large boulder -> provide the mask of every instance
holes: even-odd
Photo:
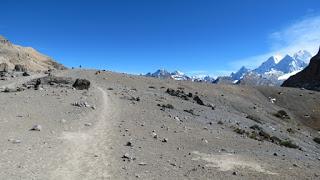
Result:
[[[1,63],[0,66],[0,72],[8,72],[8,64],[6,63]]]
[[[287,79],[282,85],[282,86],[287,87],[291,87],[304,88],[306,89],[320,91],[320,48],[318,54],[311,59],[309,65],[303,70]]]
[[[20,72],[26,72],[27,70],[27,69],[24,65],[18,64],[16,64],[14,68],[15,71]]]
[[[74,82],[73,87],[77,89],[78,90],[84,90],[84,89],[88,90],[90,87],[90,81],[85,79],[76,79],[75,84]]]

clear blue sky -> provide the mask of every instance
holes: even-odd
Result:
[[[320,0],[314,0],[181,0],[68,0],[30,0],[26,1],[16,0],[2,0],[0,14],[1,20],[0,33],[15,43],[27,46],[31,46],[61,62],[69,67],[81,65],[86,67],[101,68],[130,73],[144,73],[161,68],[172,70],[176,69],[190,73],[201,72],[211,74],[217,74],[240,68],[240,63],[235,63],[239,60],[261,55],[271,52],[276,46],[272,37],[276,33],[282,32],[307,18],[317,16],[320,11]],[[285,42],[278,47],[282,48],[289,42]]]

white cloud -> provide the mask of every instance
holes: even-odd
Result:
[[[288,54],[292,54],[300,50],[306,50],[312,53],[312,54],[316,54],[319,48],[320,42],[320,16],[309,16],[299,20],[293,23],[288,26],[270,34],[268,38],[269,38],[270,42],[270,51],[264,54],[257,55],[243,59],[238,60],[232,63],[231,66],[236,69],[243,65],[244,65],[250,68],[254,68],[258,66],[262,62],[266,60],[269,57],[273,55],[279,54],[283,55]]]

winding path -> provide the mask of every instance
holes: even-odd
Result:
[[[83,131],[77,132],[63,132],[61,139],[68,141],[68,147],[66,147],[64,154],[66,161],[59,168],[54,171],[52,175],[52,179],[64,179],[68,180],[77,179],[110,179],[110,175],[108,171],[108,166],[110,166],[109,158],[110,160],[110,154],[108,153],[108,149],[111,145],[111,129],[110,124],[108,120],[112,119],[115,114],[113,109],[109,105],[109,101],[107,93],[100,87],[96,88],[101,94],[101,103],[98,109],[95,113],[90,114],[82,120],[89,120],[96,117],[97,121],[96,124],[91,129]]]

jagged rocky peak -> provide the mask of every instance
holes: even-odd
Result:
[[[301,60],[305,62],[309,62],[312,57],[312,54],[309,52],[305,50],[301,50],[293,54],[293,58],[296,59],[297,59]]]
[[[307,89],[320,91],[320,48],[319,51],[315,56],[311,58],[309,65],[303,70],[296,74],[292,76],[283,83],[282,86],[289,87],[296,87],[303,88]]]
[[[251,70],[249,69],[244,66],[243,66],[235,73],[231,73],[231,75],[230,75],[232,79],[232,80],[236,81],[234,80],[239,80],[243,78],[245,74],[246,74]]]

